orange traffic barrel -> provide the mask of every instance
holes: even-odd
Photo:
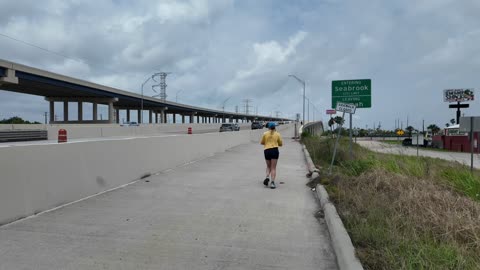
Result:
[[[67,142],[67,131],[64,129],[60,129],[58,132],[58,143],[62,143]]]

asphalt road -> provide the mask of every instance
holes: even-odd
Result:
[[[166,132],[160,133],[153,135],[129,136],[100,137],[90,138],[72,139],[68,139],[68,143],[89,142],[95,141],[116,140],[127,140],[135,138],[165,137],[188,135],[186,131],[174,131],[172,132]],[[0,142],[0,148],[3,147],[26,146],[33,145],[58,144],[57,140],[42,140],[38,141],[32,141],[10,142]],[[218,133],[220,129],[216,128],[215,129],[193,130],[193,135],[197,134],[214,133]],[[242,131],[251,130],[250,128],[244,127],[239,130]]]
[[[416,147],[406,147],[399,145],[395,145],[379,142],[381,141],[357,141],[360,145],[368,148],[374,151],[384,153],[388,153],[404,155],[417,156],[417,151]],[[470,166],[471,161],[471,157],[470,153],[453,152],[449,152],[430,150],[422,148],[419,148],[419,155],[429,157],[438,158],[451,161],[456,161],[462,164]],[[475,168],[480,168],[480,155],[474,153],[474,162],[473,164]]]

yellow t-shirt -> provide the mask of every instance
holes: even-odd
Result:
[[[264,145],[264,149],[267,149],[280,147],[284,144],[283,143],[280,133],[276,132],[278,131],[271,132],[273,131],[266,131],[268,132],[264,132],[264,133],[261,140],[261,144]]]

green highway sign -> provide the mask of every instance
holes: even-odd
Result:
[[[354,104],[357,108],[371,108],[371,79],[362,79],[360,80],[348,80],[332,81],[332,108],[336,108],[337,102],[348,103]]]

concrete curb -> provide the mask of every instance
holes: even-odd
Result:
[[[307,168],[309,172],[309,174],[312,174],[313,172],[317,172],[319,171],[315,166],[307,149],[306,150],[306,146],[302,144],[302,147],[305,155],[307,166]]]
[[[328,194],[324,187],[318,183],[315,190],[320,203],[321,209],[323,210],[325,219],[329,232],[336,257],[337,263],[340,270],[363,270],[363,267],[358,259],[355,255],[355,250],[348,234],[338,214],[334,205],[330,202]],[[306,147],[303,145],[305,156],[309,169],[314,168],[311,172],[311,178],[312,180],[320,177],[318,171],[315,167]]]

